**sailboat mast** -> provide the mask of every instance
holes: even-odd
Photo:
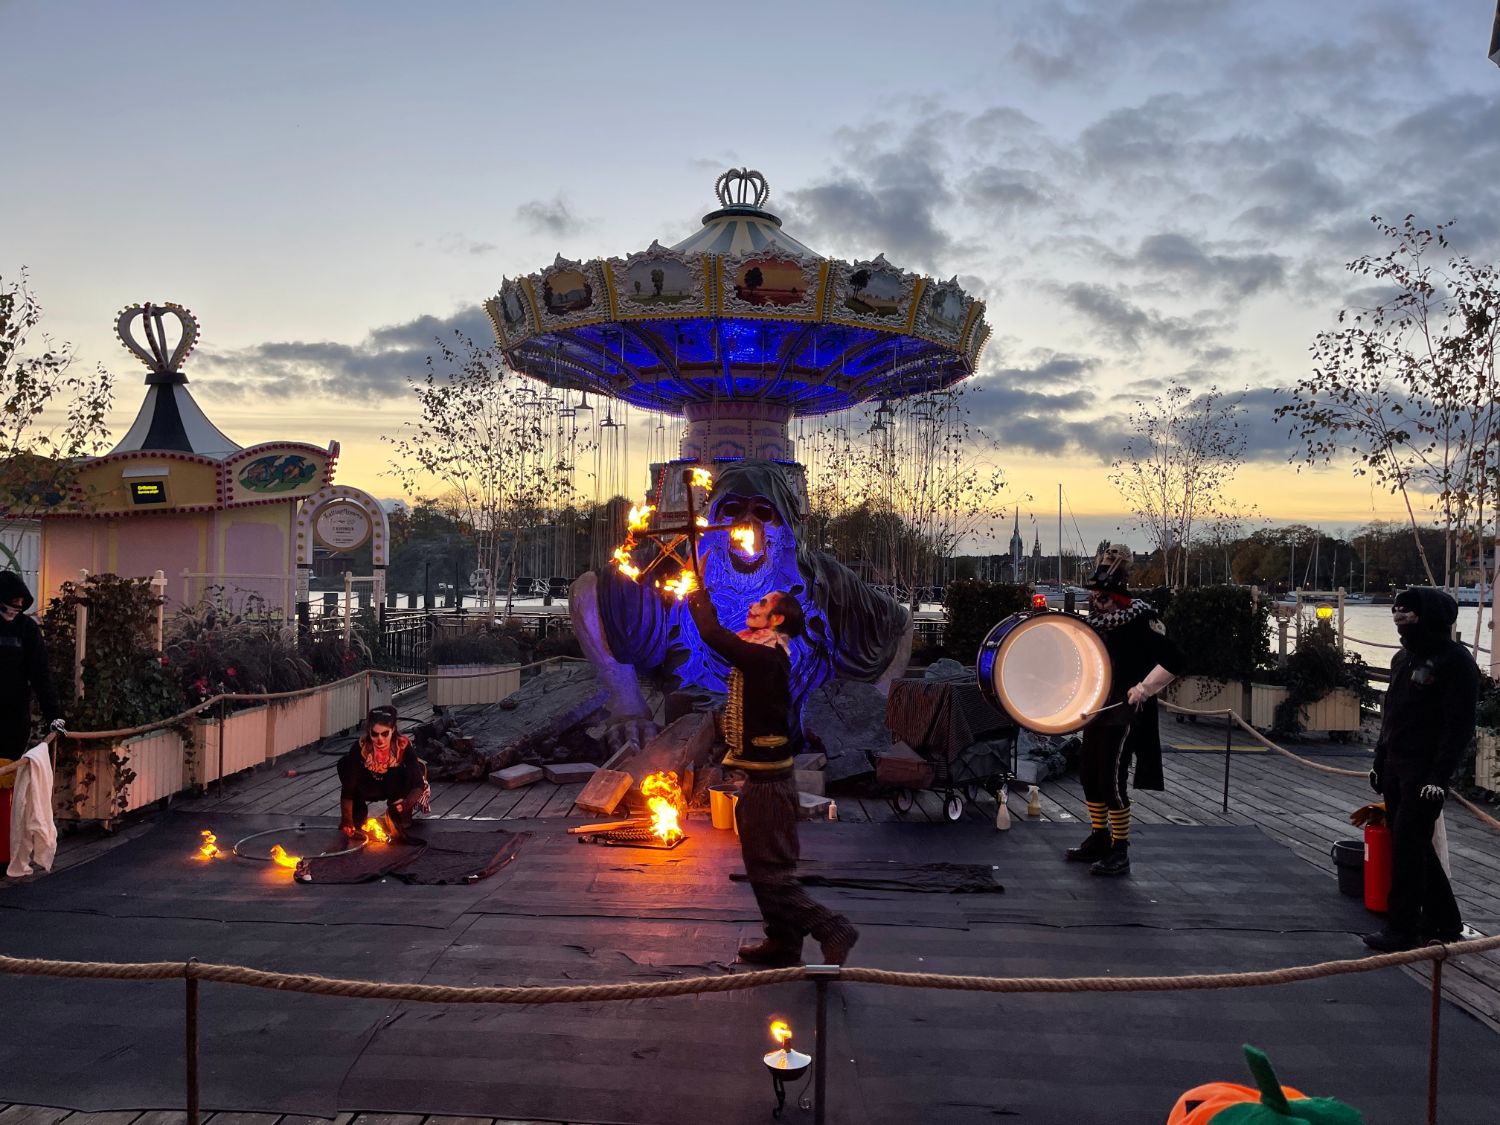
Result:
[[[1060,589],[1063,585],[1063,520],[1062,515],[1063,501],[1062,486],[1059,482],[1058,489],[1058,557],[1057,563],[1058,585]]]

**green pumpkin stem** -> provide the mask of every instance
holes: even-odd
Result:
[[[1261,1093],[1261,1104],[1282,1113],[1290,1114],[1290,1106],[1266,1054],[1252,1045],[1244,1044],[1243,1048],[1248,1066]]]

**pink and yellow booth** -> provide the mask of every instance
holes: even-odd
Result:
[[[290,619],[298,596],[299,567],[310,565],[306,502],[331,499],[339,444],[332,442],[325,448],[288,440],[241,447],[212,424],[190,394],[182,367],[198,336],[198,323],[188,310],[173,304],[131,306],[118,314],[117,331],[123,345],[148,367],[147,393],[131,429],[110,452],[82,465],[71,497],[42,520],[39,603],[56,593],[64,581],[78,580],[83,571],[149,578],[163,573],[168,611],[199,600],[210,587],[221,587],[237,605],[255,595]],[[169,318],[178,330],[175,342],[168,342]]]

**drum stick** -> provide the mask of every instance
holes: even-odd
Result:
[[[1080,718],[1086,719],[1120,706],[1124,705],[1126,701],[1121,701],[1105,706],[1092,711],[1085,711],[1080,714]]]

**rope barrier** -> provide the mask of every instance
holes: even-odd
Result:
[[[742,991],[766,986],[827,977],[825,972],[802,966],[675,980],[556,986],[453,986],[332,978],[309,974],[272,972],[243,966],[187,961],[137,963],[77,962],[0,957],[0,973],[71,979],[149,980],[190,979],[279,991],[354,998],[449,1004],[543,1004],[608,1002]],[[1263,971],[1173,976],[1009,977],[972,976],[841,967],[836,978],[843,982],[944,990],[1008,993],[1158,992],[1215,990],[1288,984],[1500,950],[1500,935],[1445,946],[1436,943],[1405,951]]]

